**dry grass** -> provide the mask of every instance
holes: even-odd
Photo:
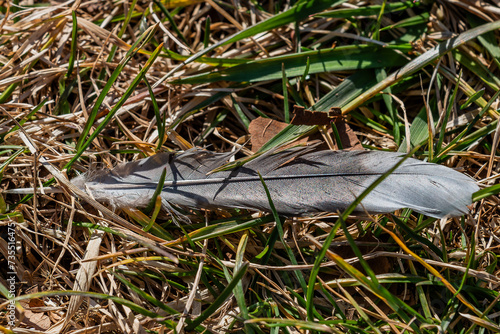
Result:
[[[160,144],[162,150],[184,150],[196,145],[220,152],[243,147],[240,155],[250,155],[259,149],[248,144],[251,134],[249,123],[261,115],[285,122],[284,104],[327,106],[326,95],[356,73],[367,77],[358,81],[368,85],[375,75],[378,82],[439,43],[482,23],[499,21],[500,9],[494,2],[446,0],[383,15],[345,17],[307,16],[296,25],[292,22],[213,49],[180,67],[188,57],[292,7],[288,1],[259,3],[250,1],[168,1],[163,3],[173,20],[150,1],[75,1],[40,4],[2,2],[0,22],[0,158],[2,177],[0,283],[8,289],[10,272],[15,270],[17,303],[15,333],[162,333],[185,330],[219,332],[364,332],[368,333],[439,332],[460,333],[495,332],[500,329],[499,287],[500,225],[497,193],[474,202],[470,216],[439,221],[406,211],[367,220],[350,219],[343,231],[331,214],[282,221],[284,243],[279,240],[272,215],[250,215],[240,211],[189,211],[190,225],[178,227],[167,212],[160,212],[151,230],[146,229],[152,218],[134,208],[115,213],[72,189],[67,180],[98,165],[108,167],[154,154]],[[460,169],[488,188],[498,183],[499,159],[498,99],[493,95],[500,90],[498,31],[494,31],[440,56],[428,65],[391,82],[392,89],[372,100],[350,89],[343,104],[346,120],[366,148],[406,151],[406,144],[423,145],[417,156]],[[264,64],[250,65],[235,82],[194,76],[252,61],[356,44],[392,46],[401,56],[401,63],[372,69],[370,65],[319,71],[312,62],[310,73],[301,80],[300,75],[289,75],[287,94],[283,94],[280,66],[275,72],[279,78],[268,78],[258,71]],[[306,287],[318,253],[333,229],[337,233],[317,277],[317,289],[312,300],[306,300]],[[297,127],[297,135],[274,138],[278,145],[314,131],[321,142],[335,142],[329,129]],[[413,16],[419,14],[423,21],[391,29],[383,29]],[[260,256],[271,237],[278,238],[265,264]],[[343,8],[367,8],[378,1],[349,1]],[[8,327],[8,298],[1,299],[2,326]],[[377,53],[372,49],[359,53],[365,62],[373,62]],[[373,270],[352,276],[364,258]],[[232,295],[217,302],[231,281],[236,284]],[[374,274],[383,285],[375,288],[363,280]],[[131,46],[143,37],[138,54],[127,56]],[[165,137],[158,139],[162,123],[154,116],[157,111],[166,125]],[[156,111],[147,86],[141,76],[151,84],[158,107]],[[14,189],[30,188],[34,196],[15,194]],[[399,310],[389,307],[400,302],[409,308]],[[10,230],[15,229],[15,243],[9,243]],[[218,224],[219,228],[209,233],[204,227]],[[435,133],[429,137],[428,119]],[[352,249],[359,246],[361,259]],[[15,257],[8,253],[15,244]],[[106,86],[116,72],[116,81]],[[154,61],[146,72],[147,60]],[[130,23],[123,25],[129,12]],[[453,140],[466,131],[455,144]]]

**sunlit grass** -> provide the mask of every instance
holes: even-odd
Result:
[[[92,2],[33,5],[1,5],[0,82],[0,173],[3,191],[0,198],[1,232],[7,235],[9,222],[15,229],[15,260],[8,257],[7,238],[2,239],[2,268],[15,261],[17,328],[80,334],[82,328],[118,333],[210,332],[277,333],[281,332],[384,333],[491,333],[500,331],[498,207],[499,78],[498,16],[490,7],[471,4],[469,10],[452,2],[375,2],[310,0],[286,2],[138,1],[124,2]],[[77,195],[64,178],[152,155],[159,151],[180,151],[196,146],[216,151],[238,151],[236,159],[220,169],[233,168],[281,146],[308,142],[344,146],[335,122],[341,119],[349,125],[365,149],[397,151],[456,168],[476,179],[483,189],[474,194],[470,215],[440,221],[404,209],[392,214],[361,218],[335,212],[308,217],[280,217],[277,212],[257,213],[237,209],[205,211],[174,207],[170,213],[160,209],[162,201],[154,195],[147,210],[105,208],[88,196]],[[294,105],[321,112],[340,111],[330,125],[293,125]],[[0,288],[5,316],[8,296],[7,272],[4,268]],[[251,122],[262,116],[269,126],[255,130]],[[264,145],[256,145],[251,138],[271,132]],[[56,194],[42,188],[50,185],[65,190]],[[0,325],[8,328],[7,317],[1,318]],[[26,195],[13,194],[25,188]]]

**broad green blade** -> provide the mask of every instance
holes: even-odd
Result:
[[[337,71],[346,71],[388,67],[405,65],[408,61],[402,55],[395,50],[406,52],[411,50],[411,45],[404,45],[392,48],[382,48],[379,46],[365,45],[342,46],[332,49],[324,49],[317,51],[310,51],[289,55],[267,58],[254,61],[224,69],[216,72],[189,77],[172,81],[172,83],[181,84],[204,84],[223,80],[227,81],[246,82],[257,82],[282,78],[282,65],[285,69],[286,77],[295,77],[302,76],[307,68],[309,74]]]

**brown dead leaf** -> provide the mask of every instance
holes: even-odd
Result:
[[[337,118],[341,116],[341,112],[340,108],[331,108],[328,112],[318,111],[314,111],[308,110],[303,107],[295,105],[294,107],[293,114],[294,115],[291,121],[291,124],[298,125],[328,125]]]
[[[248,129],[249,133],[251,136],[252,151],[256,152],[265,144],[285,128],[289,124],[267,118],[258,117],[251,122]],[[335,123],[341,139],[343,149],[354,150],[364,149],[363,148],[356,135],[346,122],[341,119],[337,119]],[[315,133],[309,136],[301,138],[290,144],[284,146],[284,148],[299,144],[311,143],[319,140],[322,143],[318,146],[318,150],[324,150],[329,149],[328,145],[324,142],[322,135],[319,133]],[[333,138],[333,132],[330,126],[328,128],[327,134]]]
[[[348,150],[364,150],[364,149],[357,136],[347,123],[342,119],[338,118],[335,122],[335,125],[339,134],[343,149]]]
[[[22,301],[20,302],[24,309],[24,317],[21,323],[23,325],[25,325],[36,330],[48,330],[52,324],[49,316],[44,311],[40,312],[32,311],[32,308],[37,307],[44,307],[45,305],[41,299],[32,299],[28,301]]]
[[[45,306],[44,301],[38,298],[34,298],[29,301],[29,307],[43,307]]]
[[[267,118],[259,117],[251,121],[248,130],[251,137],[252,151],[256,152],[265,144],[287,126],[290,124],[274,120]],[[323,139],[319,133],[316,133],[309,136],[301,138],[283,147],[285,148],[300,144],[311,143],[318,140]],[[323,142],[318,146],[318,149],[328,149],[328,145]]]
[[[270,119],[261,117],[259,117],[253,120],[252,120],[248,128],[249,133],[251,136],[252,151],[257,151],[267,142],[286,127],[288,125],[285,123]]]

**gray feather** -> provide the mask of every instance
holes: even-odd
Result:
[[[145,207],[153,195],[163,170],[167,169],[165,184],[161,195],[164,203],[197,208],[237,208],[270,211],[270,205],[258,175],[262,175],[269,190],[275,207],[280,214],[293,216],[316,212],[336,212],[345,210],[368,186],[402,159],[402,154],[377,151],[327,151],[309,152],[303,149],[291,149],[261,156],[236,169],[209,174],[213,170],[227,162],[232,154],[216,153],[198,149],[192,149],[180,154],[163,153],[144,159],[119,165],[111,170],[101,170],[91,176],[81,176],[71,181],[76,185],[90,192],[96,200],[106,202],[116,207]],[[472,194],[479,189],[473,179],[447,167],[409,158],[362,200],[356,212],[386,213],[403,208],[409,208],[432,217],[459,216],[468,212]]]

